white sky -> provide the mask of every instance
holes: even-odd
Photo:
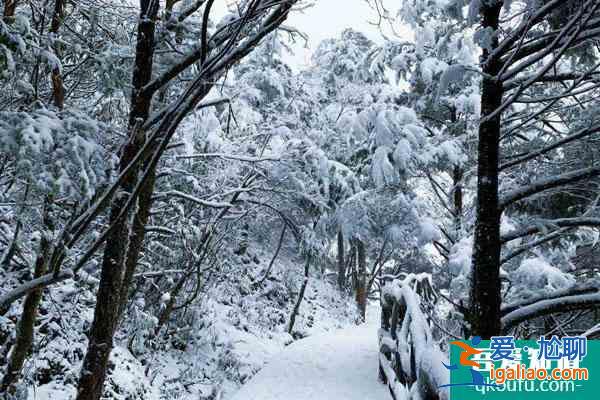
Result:
[[[312,52],[323,39],[338,37],[345,28],[352,28],[363,33],[373,41],[380,42],[382,38],[377,27],[368,23],[375,21],[377,16],[376,12],[369,7],[366,0],[312,0],[313,6],[301,12],[292,12],[285,25],[292,26],[309,36],[308,49],[304,49],[304,41],[300,40],[294,48],[295,55],[290,57],[288,62],[296,68],[308,64]],[[216,16],[226,11],[226,4],[234,0],[221,0],[215,3],[214,15]],[[393,11],[393,5],[398,4],[399,0],[385,0],[384,3],[390,7],[390,11]]]

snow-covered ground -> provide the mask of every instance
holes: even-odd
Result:
[[[229,399],[271,360],[295,340],[302,342],[308,337],[320,337],[344,328],[356,326],[357,310],[353,298],[340,294],[335,284],[326,279],[320,269],[314,268],[291,336],[286,332],[290,314],[296,300],[303,277],[303,262],[293,251],[282,251],[269,276],[260,287],[252,284],[263,276],[274,250],[262,242],[252,242],[244,255],[229,254],[223,257],[230,262],[222,271],[215,272],[215,277],[203,298],[180,322],[172,321],[170,330],[159,337],[153,335],[153,314],[132,304],[132,312],[116,336],[106,386],[106,395],[115,400],[168,400]],[[87,346],[85,333],[93,317],[93,286],[81,280],[68,282],[54,288],[51,296],[44,297],[42,310],[54,311],[55,301],[62,305],[60,319],[44,319],[48,334],[35,336],[43,343],[34,352],[25,368],[28,400],[71,400],[75,398],[82,357]],[[13,319],[0,317],[0,332],[15,332]],[[375,341],[376,327],[369,333]],[[15,305],[13,315],[21,310]],[[0,270],[0,283],[4,277]]]
[[[382,400],[391,398],[387,387],[378,381],[378,358],[377,337],[379,310],[371,307],[368,313],[368,322],[362,325],[339,330],[326,334],[313,336],[293,343],[276,356],[253,378],[234,395],[230,400]]]

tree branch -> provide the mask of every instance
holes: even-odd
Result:
[[[514,160],[501,165],[499,170],[504,170],[525,162],[529,161],[576,140],[581,139],[592,134],[600,132],[600,125],[595,125],[595,126],[583,129],[574,134],[573,134],[555,142],[539,150],[530,153],[522,157],[518,158]]]
[[[0,297],[0,310],[5,310],[15,301],[34,291],[68,279],[73,277],[73,272],[68,269],[55,273],[50,273],[29,281],[14,289],[8,293]]]
[[[600,175],[600,166],[585,168],[553,177],[542,179],[525,186],[509,192],[502,197],[499,205],[502,210],[511,204],[541,192],[558,187],[574,183]]]
[[[503,244],[526,236],[535,234],[543,231],[546,226],[561,228],[565,228],[569,227],[573,228],[586,226],[587,227],[600,227],[600,218],[578,217],[580,218],[570,218],[540,221],[541,223],[513,231],[501,236],[501,241]]]
[[[507,314],[502,319],[502,327],[504,333],[523,322],[539,317],[552,314],[599,307],[600,303],[600,292],[596,290],[594,293],[581,294],[575,295],[541,300],[525,306],[522,306]]]

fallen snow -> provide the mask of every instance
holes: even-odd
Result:
[[[387,400],[391,397],[388,388],[378,381],[378,347],[377,340],[379,309],[368,309],[368,322],[360,326],[335,331],[329,334],[313,336],[293,343],[275,357],[252,379],[229,400]]]

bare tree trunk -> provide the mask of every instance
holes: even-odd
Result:
[[[144,167],[148,174],[147,180],[140,192],[137,202],[137,209],[133,219],[128,250],[125,262],[125,270],[120,295],[119,320],[122,318],[129,299],[131,284],[141,256],[146,232],[145,228],[148,222],[150,216],[153,203],[153,196],[156,179],[156,170],[147,162]],[[164,17],[166,22],[171,18],[173,11],[173,7],[182,0],[167,0],[165,4],[165,10]],[[168,85],[166,85],[158,91],[157,100],[159,107],[166,107],[165,99],[168,93]],[[166,31],[159,37],[159,41],[158,45],[168,40]]]
[[[141,253],[145,237],[145,228],[149,218],[151,209],[153,203],[152,198],[156,176],[155,170],[153,168],[149,173],[147,183],[141,191],[138,200],[138,208],[133,220],[129,245],[125,262],[125,270],[123,279],[120,290],[119,319],[123,316],[129,297],[129,292]]]
[[[23,310],[18,323],[16,333],[16,340],[12,348],[8,362],[6,371],[0,386],[0,392],[5,392],[9,393],[14,392],[16,384],[19,380],[24,363],[33,346],[35,324],[38,308],[42,298],[43,288],[40,288],[29,293],[26,297],[23,304]],[[48,197],[45,202],[45,207],[43,219],[44,231],[41,236],[39,249],[34,268],[34,279],[39,278],[45,274],[47,270],[51,245],[51,241],[48,235],[53,229],[50,213],[51,201]]]
[[[177,299],[178,299],[181,291],[188,280],[191,276],[191,273],[186,273],[180,277],[175,286],[171,289],[170,293],[170,297],[167,303],[160,313],[156,327],[154,331],[154,335],[158,336],[164,325],[168,322],[175,307]]]
[[[357,262],[357,249],[355,241],[351,241],[350,253],[350,257],[347,264],[348,268],[350,268],[350,273],[352,280],[352,292],[356,292],[358,285]]]
[[[501,214],[498,195],[500,125],[501,121],[500,115],[487,119],[502,103],[503,91],[502,83],[492,78],[499,73],[501,66],[497,58],[486,60],[483,70],[485,74],[482,85],[482,121],[479,128],[478,159],[478,173],[476,221],[474,238],[473,267],[471,282],[469,321],[471,325],[471,334],[486,339],[501,333],[501,316],[500,312],[501,300],[500,259],[501,248],[500,235],[500,220]],[[497,31],[502,2],[495,2],[493,6],[482,5],[483,27]],[[498,46],[498,38],[494,36],[492,42],[492,50]],[[483,49],[483,60],[490,54],[490,50]]]
[[[361,240],[356,240],[357,258],[357,277],[356,296],[356,300],[362,320],[364,321],[366,316],[367,295],[366,268],[366,251],[364,242]]]
[[[60,110],[62,110],[64,106],[64,102],[65,92],[62,77],[59,66],[54,66],[51,73],[51,79],[53,91],[52,90],[53,104]],[[64,17],[64,0],[56,0],[54,11],[51,23],[50,32],[55,36],[53,40],[58,40],[57,36]],[[58,44],[54,44],[54,52],[59,59],[61,51]]]
[[[283,228],[282,229],[276,250],[263,276],[256,284],[256,286],[259,286],[263,284],[265,280],[269,277],[273,266],[279,254],[282,247],[284,238],[285,238],[285,234],[287,229],[287,225],[284,224]]]
[[[337,258],[338,270],[337,281],[339,289],[343,290],[345,286],[346,276],[346,266],[344,256],[345,256],[344,241],[343,233],[339,230],[337,237]]]
[[[452,191],[452,196],[454,219],[454,224],[455,238],[460,237],[460,232],[462,228],[463,204],[463,190],[462,181],[464,177],[464,169],[458,164],[453,165],[452,178],[453,182]],[[456,126],[458,120],[456,108],[452,108],[450,119],[452,125]]]
[[[130,235],[127,219],[119,217],[126,204],[127,194],[131,194],[137,182],[139,170],[134,170],[127,176],[121,187],[122,194],[115,198],[111,207],[110,224],[113,228],[106,241],[99,287],[93,322],[90,333],[87,353],[84,359],[78,389],[77,400],[99,400],[102,394],[109,358],[113,345],[114,329],[119,318],[125,258],[129,243]],[[155,25],[159,7],[157,1],[149,0],[140,0],[140,17],[138,26],[135,67],[133,73],[133,86],[129,124],[129,139],[123,150],[120,160],[120,170],[123,171],[130,163],[143,145],[145,136],[140,127],[149,116],[152,97],[141,95],[141,89],[151,80],[155,45]]]
[[[305,263],[304,274],[304,279],[299,293],[298,298],[292,312],[288,326],[287,332],[292,335],[293,328],[295,323],[296,317],[298,313],[305,294],[306,289],[308,284],[309,277],[310,259],[308,255]]]
[[[10,19],[14,17],[18,3],[18,0],[5,0],[3,15],[4,19],[10,18]]]
[[[463,201],[463,193],[462,180],[464,175],[464,171],[459,165],[455,165],[453,171],[453,202],[455,222],[455,229],[457,233],[462,229]]]

